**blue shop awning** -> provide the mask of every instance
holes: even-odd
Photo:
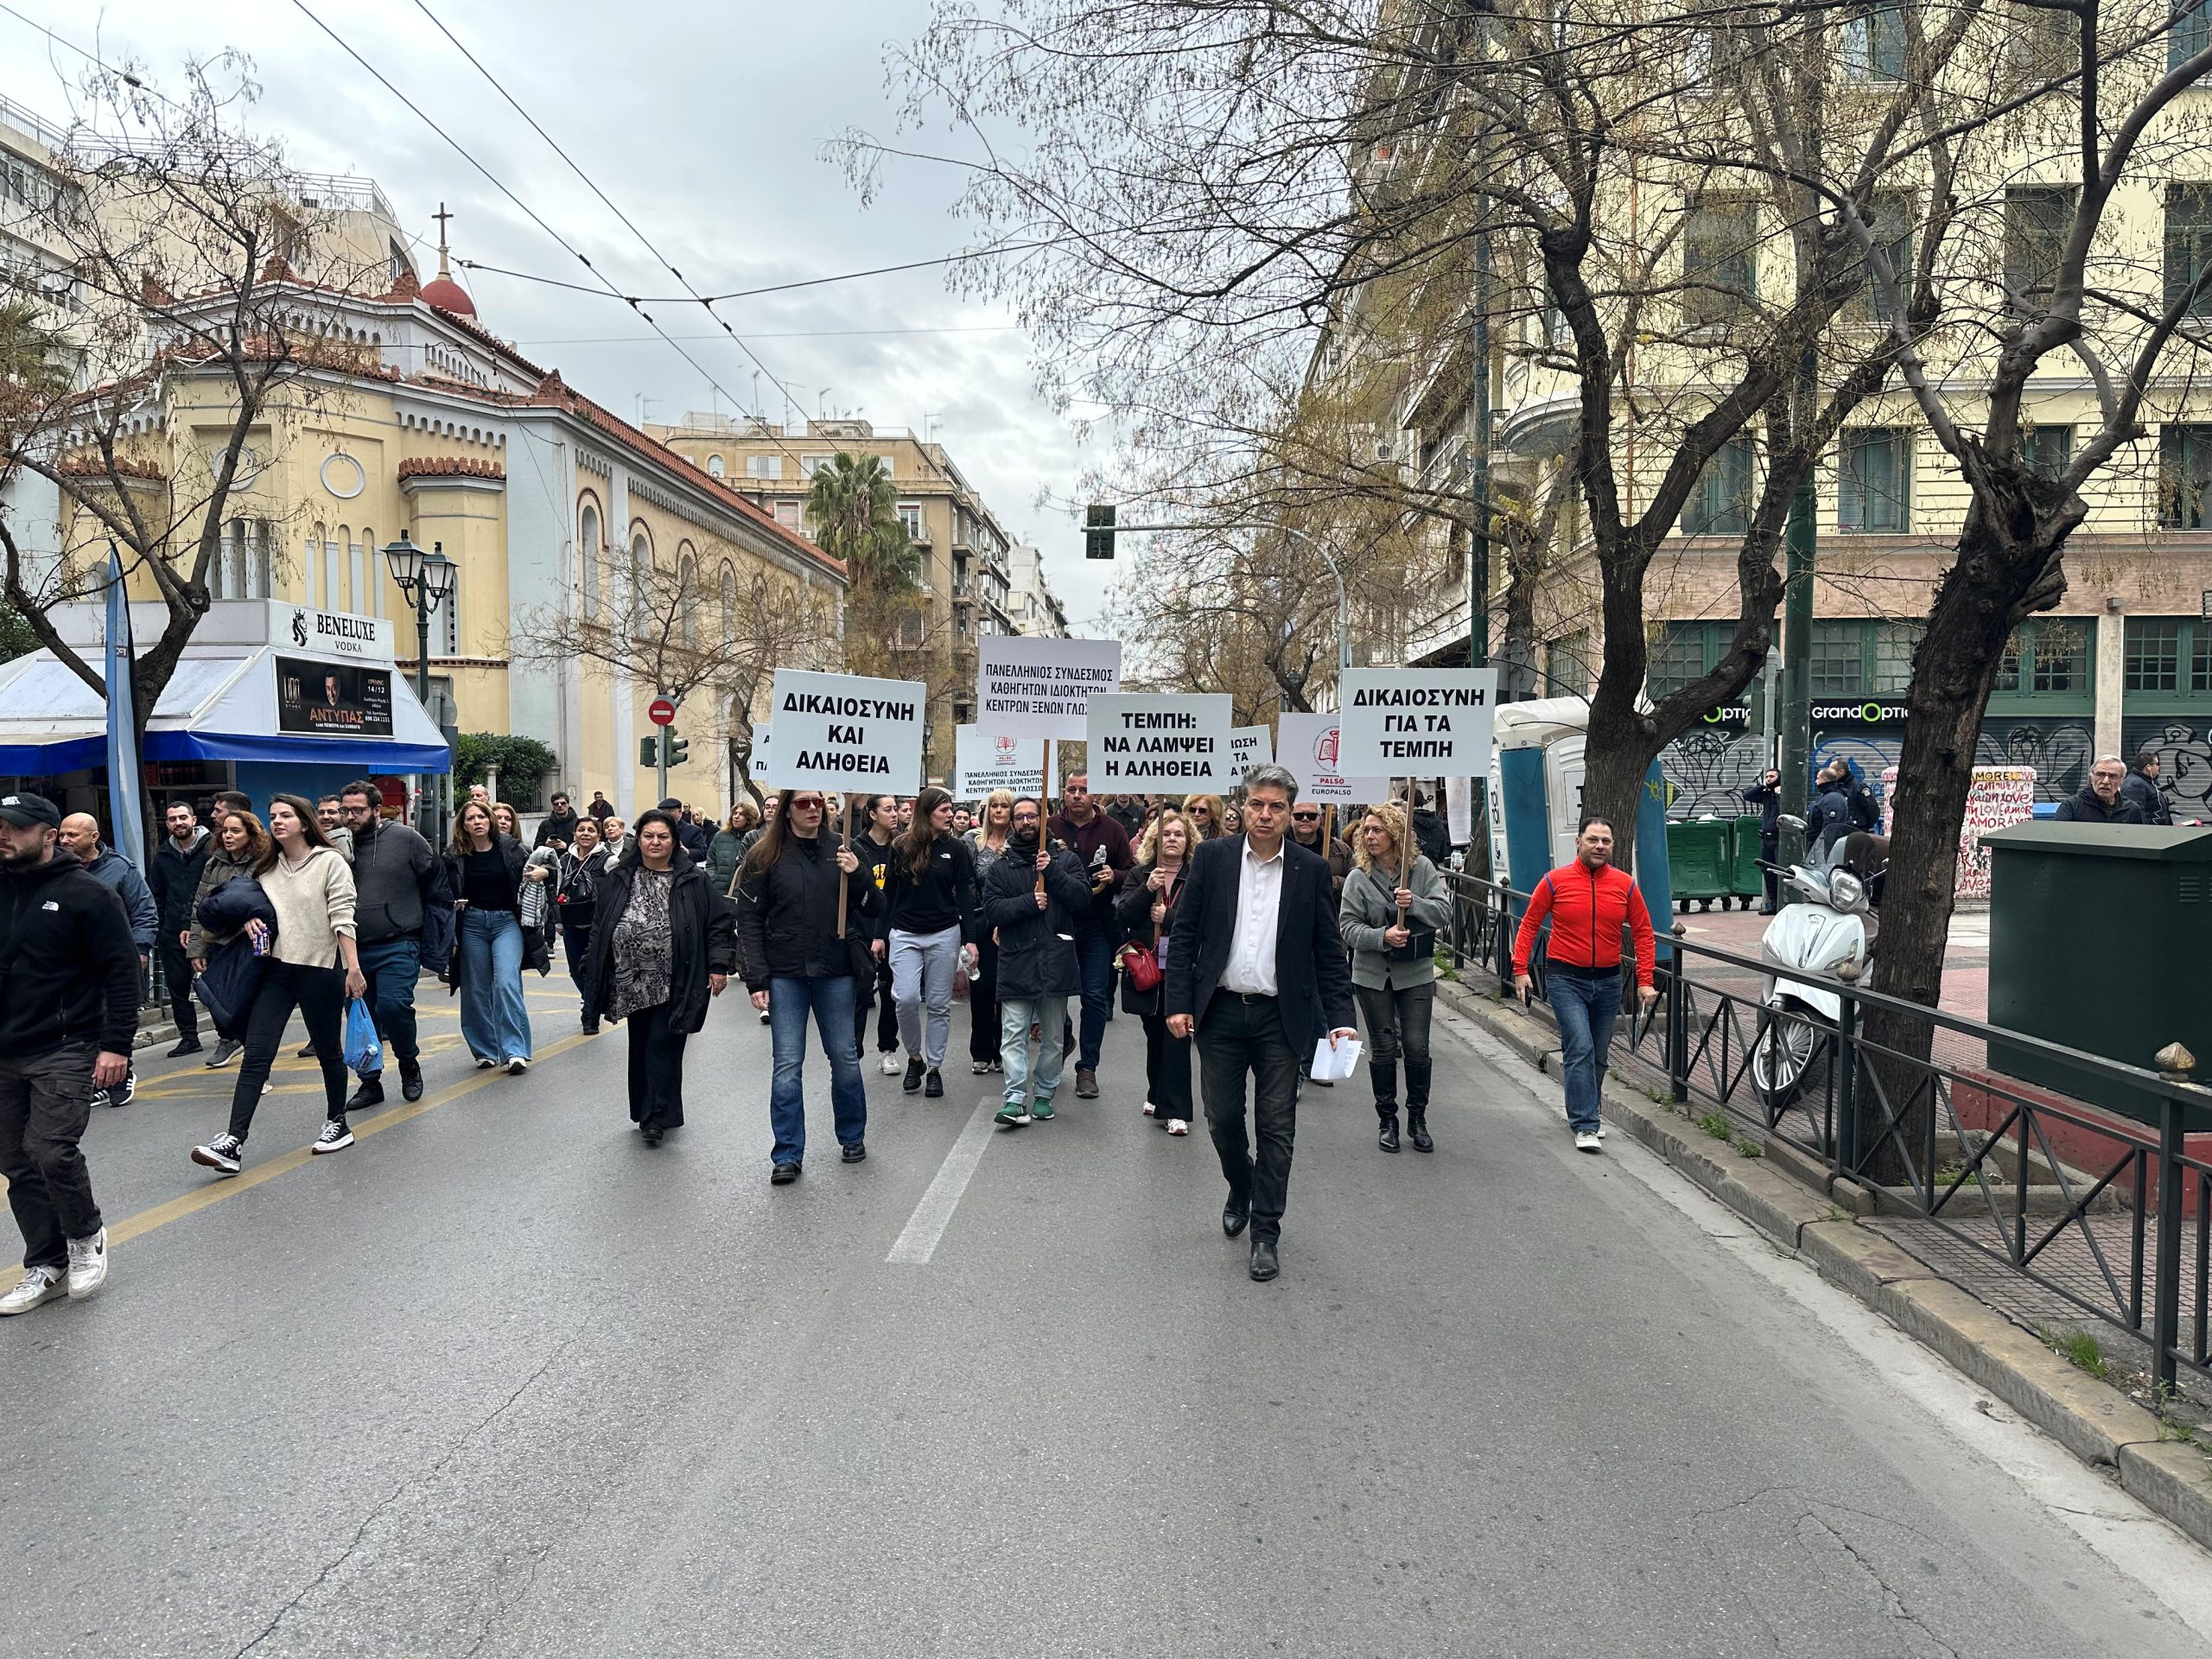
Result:
[[[445,772],[451,753],[404,677],[388,669],[283,654],[289,664],[310,663],[348,676],[348,702],[359,675],[381,677],[389,702],[389,733],[355,735],[283,729],[298,719],[298,698],[280,712],[278,649],[268,646],[223,645],[187,650],[148,725],[143,757],[149,761],[196,760],[353,766],[365,772]],[[0,775],[52,777],[105,764],[105,698],[49,653],[42,651],[0,665]],[[96,671],[105,664],[102,652],[86,653]]]

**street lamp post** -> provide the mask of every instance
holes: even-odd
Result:
[[[396,541],[382,549],[392,578],[416,613],[417,637],[416,687],[417,700],[427,714],[429,694],[429,626],[431,615],[451,599],[458,567],[442,553],[442,542],[436,542],[427,553],[414,543],[404,528]],[[418,827],[429,837],[433,826],[425,791],[417,790]]]

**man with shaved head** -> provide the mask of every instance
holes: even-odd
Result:
[[[90,814],[73,813],[61,818],[59,836],[60,855],[73,857],[121,900],[140,960],[142,999],[149,983],[146,974],[159,925],[159,909],[140,871],[118,852],[102,844],[99,823]],[[94,1104],[121,1107],[135,1095],[136,1079],[133,1068],[119,1085],[95,1090]]]

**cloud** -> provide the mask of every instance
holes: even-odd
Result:
[[[964,228],[951,213],[958,178],[918,162],[895,168],[866,209],[822,149],[849,126],[887,130],[894,117],[874,48],[918,26],[918,9],[893,0],[842,0],[830,27],[759,26],[736,9],[691,1],[639,9],[613,31],[601,0],[450,0],[432,8],[619,207],[705,294],[939,257],[962,246]],[[1011,534],[1045,549],[1046,573],[1079,626],[1101,615],[1112,566],[1086,563],[1071,518],[1035,504],[1072,493],[1085,455],[1066,423],[1033,395],[1027,340],[991,304],[949,294],[940,269],[727,302],[715,313],[756,345],[763,413],[783,416],[770,377],[785,383],[800,410],[860,409],[878,426],[932,429]],[[295,166],[373,176],[398,211],[426,267],[434,263],[434,208],[448,205],[455,255],[504,269],[588,283],[589,273],[296,10],[271,3],[252,8],[250,30],[236,6],[207,0],[116,0],[98,14],[48,0],[26,0],[22,10],[112,62],[135,60],[156,87],[181,86],[183,64],[232,44],[250,48],[263,94],[247,124],[283,142]],[[415,7],[361,9],[308,0],[318,14],[626,294],[672,296],[675,281]],[[459,271],[486,324],[614,410],[635,418],[641,396],[655,418],[753,402],[757,365],[696,306],[672,301],[646,308],[684,346],[703,376],[618,302],[480,271]],[[0,13],[0,81],[16,100],[59,118],[81,62],[16,19]]]

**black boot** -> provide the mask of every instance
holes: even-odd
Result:
[[[1378,1147],[1386,1153],[1395,1154],[1401,1150],[1398,1121],[1395,1111],[1381,1116],[1378,1139]]]
[[[1433,1064],[1427,1057],[1416,1060],[1408,1056],[1405,1063],[1407,1122],[1408,1135],[1416,1151],[1423,1153],[1433,1152],[1433,1142],[1428,1132],[1426,1120]]]
[[[1370,1059],[1369,1067],[1376,1109],[1379,1116],[1394,1117],[1398,1109],[1396,1063],[1395,1058],[1385,1060]]]

